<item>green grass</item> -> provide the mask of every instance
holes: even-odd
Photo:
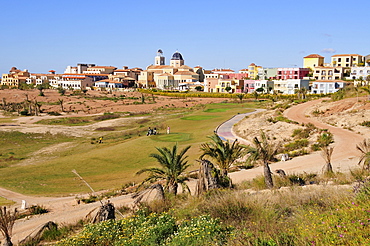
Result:
[[[161,135],[151,136],[152,139],[156,141],[167,142],[181,142],[190,140],[192,134],[188,133],[173,133],[171,134],[165,134]]]
[[[228,110],[215,112],[203,112],[204,107],[199,107],[186,116],[196,115],[199,119],[203,115],[210,115],[215,118],[210,119],[198,120],[195,125],[180,118],[185,115],[177,113],[173,115],[164,115],[150,117],[150,121],[143,121],[140,127],[131,123],[132,127],[136,126],[137,130],[128,138],[115,132],[104,136],[104,144],[91,144],[91,138],[74,140],[75,147],[61,151],[56,158],[26,166],[7,166],[1,169],[0,176],[0,186],[25,194],[44,195],[59,195],[83,192],[89,192],[88,188],[71,172],[75,168],[95,190],[119,188],[126,182],[140,182],[146,175],[135,176],[136,171],[144,168],[157,166],[155,159],[149,157],[149,153],[156,153],[156,147],[170,147],[177,141],[180,149],[190,145],[192,146],[187,153],[190,166],[189,171],[196,169],[199,165],[196,161],[200,155],[199,145],[210,140],[206,137],[212,135],[217,125],[237,114],[251,111],[246,107],[257,106],[252,104],[226,104],[208,105],[204,109],[216,109],[223,108]],[[29,153],[38,150],[49,142],[35,139],[26,143],[22,144],[20,150]],[[144,135],[148,126],[157,127],[160,133],[164,133],[167,125],[171,127],[171,135],[162,134],[148,137]],[[4,144],[2,146],[15,150],[17,146]],[[50,143],[60,141],[56,140],[49,140]]]
[[[0,124],[10,123],[14,123],[13,119],[14,119],[14,117],[12,118],[0,118]]]
[[[214,109],[207,109],[203,111],[206,112],[210,112],[208,113],[219,112],[224,112],[228,110],[229,109],[221,108],[216,108]]]
[[[195,115],[191,116],[183,117],[180,119],[187,120],[199,121],[213,119],[219,117],[219,116],[203,115]]]
[[[9,206],[15,203],[16,202],[14,202],[10,200],[8,200],[0,196],[0,206]]]
[[[0,131],[0,168],[4,168],[10,165],[19,161],[27,158],[29,154],[42,148],[53,144],[71,141],[75,138],[65,136],[60,134],[56,135],[53,135],[49,133],[42,134],[34,133],[23,133],[16,131],[11,131],[7,132],[3,131]]]
[[[41,120],[35,123],[37,124],[52,125],[58,125],[77,126],[81,126],[91,124],[97,122],[111,119],[115,119],[121,117],[121,115],[117,114],[102,114],[104,115],[96,116],[75,117],[62,117],[58,118]]]

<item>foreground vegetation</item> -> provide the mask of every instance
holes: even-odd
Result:
[[[89,224],[80,232],[59,242],[58,245],[262,245],[290,246],[311,245],[370,245],[370,182],[364,178],[370,174],[367,170],[355,170],[345,178],[343,174],[337,173],[330,176],[316,176],[316,181],[324,184],[325,181],[340,179],[350,182],[356,179],[361,179],[354,185],[341,185],[337,186],[329,185],[300,186],[292,183],[284,189],[248,193],[244,190],[234,189],[228,189],[214,190],[197,197],[184,194],[176,196],[167,195],[165,200],[161,201],[156,200],[148,203],[143,203],[140,209],[132,215],[120,220],[105,222],[93,225]],[[257,178],[263,182],[264,178]]]

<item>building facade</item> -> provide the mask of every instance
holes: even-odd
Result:
[[[312,54],[305,57],[304,56],[303,63],[303,68],[315,69],[313,68],[320,66],[324,66],[324,57],[320,55],[316,54]]]
[[[297,79],[302,79],[307,76],[310,72],[310,69],[308,68],[277,68],[277,78],[278,80]]]
[[[356,66],[360,63],[363,63],[363,58],[361,55],[355,54],[340,54],[336,55],[333,55],[331,58],[331,63],[333,67],[345,67],[350,68],[348,67]]]

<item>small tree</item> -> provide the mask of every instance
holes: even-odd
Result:
[[[200,157],[200,159],[206,156],[210,157],[215,160],[216,165],[221,169],[221,173],[224,178],[228,177],[228,172],[231,166],[236,160],[240,158],[245,154],[244,150],[245,148],[239,144],[236,140],[231,143],[231,145],[229,141],[224,141],[216,134],[209,137],[212,141],[208,143],[203,143],[200,148],[203,152]]]
[[[166,147],[162,148],[156,148],[159,154],[155,153],[149,155],[157,160],[161,167],[159,168],[146,168],[141,170],[136,173],[138,174],[145,173],[149,173],[149,176],[141,183],[149,182],[153,182],[159,180],[166,180],[165,189],[170,193],[176,195],[177,193],[178,184],[182,184],[183,190],[187,190],[190,192],[189,188],[186,184],[187,177],[183,175],[185,171],[189,166],[186,160],[187,156],[184,156],[187,151],[191,146],[188,146],[181,150],[180,153],[177,153],[177,144],[172,147],[172,150]]]
[[[196,86],[195,89],[197,91],[203,91],[203,90],[202,86]]]
[[[224,89],[228,92],[232,89],[230,86],[228,86]]]
[[[243,97],[244,99],[245,94],[239,93],[241,94],[236,94],[236,97],[240,99],[240,103],[242,103]]]
[[[59,92],[62,96],[65,95],[66,91],[67,90],[62,87],[60,85],[58,88],[58,94]]]
[[[273,183],[272,174],[269,165],[270,162],[273,161],[278,151],[278,148],[274,145],[269,142],[264,132],[261,131],[260,137],[261,139],[260,141],[256,136],[253,140],[253,145],[255,146],[250,146],[247,151],[250,155],[249,159],[253,161],[257,161],[258,160],[262,162],[263,163],[264,171],[265,182],[267,187],[271,189],[274,185]]]
[[[64,109],[63,104],[64,100],[62,99],[58,99],[58,102],[61,108],[61,111],[64,112]]]
[[[0,208],[0,230],[5,240],[3,244],[5,246],[12,246],[13,244],[11,241],[12,231],[14,224],[18,214],[17,210],[15,209],[13,213],[12,213],[6,209],[5,205],[3,208]]]
[[[259,94],[256,90],[255,91],[254,90],[252,94],[256,101],[257,99],[258,101]]]
[[[324,159],[326,164],[324,165],[323,169],[323,173],[325,174],[329,174],[333,173],[333,171],[331,163],[331,159],[334,148],[332,147],[324,146],[322,149],[322,150],[321,154]]]
[[[365,139],[365,140],[357,145],[356,144],[356,148],[361,152],[360,158],[358,163],[360,166],[362,162],[363,164],[363,168],[369,171],[370,171],[370,139]]]

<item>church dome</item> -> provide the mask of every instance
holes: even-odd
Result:
[[[171,59],[172,60],[184,60],[181,54],[181,52],[180,54],[177,50],[173,55]]]

